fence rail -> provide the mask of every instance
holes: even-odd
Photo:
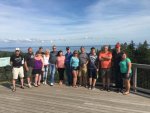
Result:
[[[132,64],[133,68],[133,80],[132,78],[133,85],[133,89],[136,93],[136,91],[146,92],[144,93],[149,93],[150,95],[150,73],[146,74],[147,75],[138,75],[141,73],[138,73],[138,70],[141,69],[145,69],[149,71],[150,72],[150,65],[144,64],[138,64],[134,63]],[[139,78],[137,77],[142,76],[144,78],[145,76],[145,81],[142,81],[146,83],[149,88],[148,89],[138,86],[138,80]]]

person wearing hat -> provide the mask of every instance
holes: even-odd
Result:
[[[65,60],[66,74],[67,78],[68,86],[72,85],[72,76],[70,64],[71,57],[73,56],[72,52],[70,51],[70,47],[66,47],[66,51],[67,51],[65,55]]]
[[[81,51],[81,53],[79,55],[79,65],[80,69],[79,69],[80,83],[79,82],[80,85],[78,86],[82,86],[87,87],[87,81],[88,83],[87,76],[87,66],[89,59],[88,55],[85,51],[85,49],[82,45],[80,49]]]
[[[77,80],[79,68],[79,63],[78,52],[76,49],[73,53],[73,56],[71,57],[70,64],[72,70],[73,80],[73,87],[76,88],[77,88]]]
[[[12,71],[13,77],[12,82],[13,86],[12,91],[15,92],[16,90],[16,81],[18,78],[18,76],[20,76],[21,86],[22,89],[24,89],[24,80],[23,82],[24,74],[23,66],[24,62],[24,59],[20,52],[20,48],[16,48],[15,50],[15,54],[11,56],[10,61],[10,63],[12,67]]]
[[[122,58],[121,46],[120,43],[118,43],[115,45],[115,49],[112,53],[112,57],[113,55],[112,59],[113,73],[115,81],[115,85],[116,85],[117,92],[122,92],[123,88],[123,80],[121,76],[120,67],[119,63],[121,62]]]
[[[50,86],[53,86],[54,84],[54,76],[56,72],[56,64],[57,56],[58,52],[56,46],[54,46],[56,45],[52,46],[52,51],[50,53],[50,60],[49,58],[50,66],[49,70],[50,68]]]

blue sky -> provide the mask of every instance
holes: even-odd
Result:
[[[97,44],[95,45],[102,44],[114,44],[119,41],[120,42],[129,42],[133,40],[137,43],[142,42],[145,40],[150,40],[150,0],[0,0],[0,35],[1,43],[8,45],[11,43],[18,43],[23,42],[24,46],[26,43],[35,44],[46,44],[69,45],[90,45]]]

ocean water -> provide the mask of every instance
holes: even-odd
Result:
[[[97,51],[98,50],[101,50],[102,46],[103,45],[96,45],[94,46],[84,46],[86,50],[87,54],[88,52],[89,54],[91,47],[95,47]],[[0,51],[7,51],[11,52],[15,51],[15,48],[17,47],[0,47]],[[80,47],[82,46],[69,46],[72,52],[75,50],[80,50]],[[66,52],[66,46],[57,46],[57,51],[62,50],[64,52]],[[52,48],[51,46],[43,46],[43,51],[46,51],[44,50],[49,49],[51,52]],[[28,47],[18,47],[20,48],[22,52],[27,52]],[[37,51],[39,47],[35,46],[36,47],[32,47],[34,52],[36,52]],[[112,48],[114,48],[113,44],[111,47]]]

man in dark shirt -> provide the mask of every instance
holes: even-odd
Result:
[[[31,88],[32,87],[31,84],[32,71],[34,66],[34,55],[33,51],[31,47],[29,47],[28,50],[28,52],[25,57],[25,74],[27,77],[28,87]]]
[[[69,86],[72,85],[72,78],[71,69],[70,62],[71,58],[73,55],[70,50],[70,47],[66,47],[67,54],[66,52],[65,56],[65,60],[66,72],[68,84]]]
[[[50,52],[50,61],[49,59],[50,65],[50,85],[53,86],[54,84],[54,77],[56,70],[56,61],[58,52],[56,51],[56,47],[55,44],[52,48],[53,50],[54,51]]]
[[[13,86],[12,90],[13,92],[16,91],[16,85],[15,87],[16,82],[16,78],[17,80],[19,75],[20,76],[21,86],[22,89],[24,89],[23,82],[24,74],[23,65],[24,61],[23,63],[23,57],[20,53],[20,49],[18,48],[16,48],[15,53],[15,54],[11,56],[10,61],[11,66],[12,64],[12,70],[13,78],[12,82]]]
[[[122,92],[123,86],[123,80],[121,76],[120,68],[119,64],[122,59],[121,54],[122,56],[121,47],[120,43],[117,43],[115,47],[115,50],[113,52],[113,60],[112,58],[113,66],[114,74],[115,78],[115,82],[117,90],[117,92]]]

